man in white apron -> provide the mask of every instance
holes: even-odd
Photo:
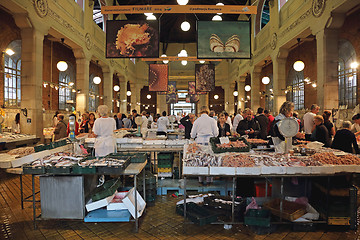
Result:
[[[96,119],[94,124],[93,131],[96,137],[94,145],[95,151],[95,156],[98,157],[102,157],[107,155],[116,151],[116,143],[115,139],[113,135],[113,131],[116,130],[116,123],[115,119],[111,118],[108,116],[109,108],[105,105],[100,105],[98,108],[98,112],[100,116],[101,117]]]

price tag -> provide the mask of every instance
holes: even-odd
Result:
[[[221,144],[229,143],[230,141],[228,137],[220,137],[219,139]]]

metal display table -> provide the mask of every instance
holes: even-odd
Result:
[[[134,180],[135,204],[134,202],[135,212],[135,220],[134,218],[135,226],[135,232],[138,232],[139,226],[137,210],[138,210],[137,197],[136,190],[137,192],[137,177],[142,171],[143,173],[143,197],[146,202],[146,196],[145,192],[146,190],[145,177],[145,173],[144,169],[147,163],[147,161],[143,162],[145,163],[130,163],[128,167],[123,171],[118,174],[111,174],[113,175],[122,176],[120,175],[127,176],[133,176]],[[41,220],[41,214],[38,216],[36,216],[36,207],[35,205],[37,201],[35,200],[35,196],[38,192],[35,192],[35,174],[32,174],[32,195],[33,219],[34,229],[36,229],[36,220]],[[59,174],[57,175],[45,174],[41,176],[72,176],[93,175],[101,175],[99,174]],[[40,190],[39,192],[41,192],[41,188]]]

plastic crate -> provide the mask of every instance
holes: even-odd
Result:
[[[121,181],[118,179],[112,179],[108,181],[107,181],[101,186],[95,189],[94,190],[91,194],[91,197],[92,201],[97,201],[105,198],[114,194],[121,184]]]
[[[220,141],[218,137],[213,137],[211,138],[210,139],[210,144],[214,153],[218,153],[233,152],[249,152],[250,150],[250,146],[246,139],[242,137],[229,137],[229,140],[232,141],[238,141],[236,140],[242,141],[247,145],[246,147],[238,148],[219,148],[215,145],[220,143]]]
[[[46,150],[46,146],[43,144],[35,146],[34,147],[34,151],[37,152],[43,151]]]
[[[174,154],[172,153],[165,152],[161,152],[157,154],[157,157],[158,161],[161,160],[173,160],[174,158]]]
[[[121,153],[112,153],[106,156],[107,157],[117,158],[130,157],[130,162],[133,163],[142,163],[146,161],[147,159],[147,154],[145,153],[125,153],[119,152]]]
[[[71,172],[71,168],[72,168],[71,166],[61,167],[52,166],[50,167],[45,167],[45,170],[47,174],[70,174]]]
[[[204,200],[204,206],[206,206],[210,208],[215,209],[220,213],[224,215],[231,216],[232,206],[232,197],[228,196],[211,196],[209,197],[205,197]],[[239,197],[240,198],[235,198],[234,212],[236,217],[240,220],[243,220],[246,207],[246,203],[245,200]]]
[[[249,209],[245,215],[244,220],[244,224],[246,225],[253,226],[270,227],[271,218],[271,214],[270,210],[264,209]]]
[[[74,165],[72,168],[72,173],[75,174],[94,174],[98,171],[97,170],[95,166],[84,166]]]
[[[256,197],[265,197],[266,193],[266,183],[260,182],[262,183],[257,183],[253,184],[255,185]],[[268,187],[267,197],[271,197],[272,195],[272,183],[271,185],[269,182]]]
[[[161,173],[165,173],[172,172],[172,168],[158,168],[158,172]]]
[[[209,210],[204,207],[198,205],[194,203],[188,203],[186,204],[187,212],[187,218],[193,222],[200,225],[201,226],[208,224],[210,224],[217,221],[218,214],[216,214]],[[180,204],[176,206],[176,213],[180,215],[184,215],[184,204]]]
[[[37,167],[30,165],[32,164],[25,164],[22,166],[23,170],[23,174],[45,174],[45,167],[43,166],[35,166]]]

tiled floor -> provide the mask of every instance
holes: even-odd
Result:
[[[229,230],[225,230],[222,225],[208,225],[200,227],[196,225],[183,225],[183,218],[175,214],[175,204],[178,199],[168,196],[158,196],[154,207],[147,208],[147,212],[141,219],[139,233],[134,233],[134,223],[85,223],[81,221],[43,221],[39,222],[37,230],[33,230],[31,203],[25,203],[25,207],[22,211],[20,204],[19,177],[8,174],[0,169],[0,239],[91,239],[254,239],[258,240],[299,239],[305,239],[314,240],[318,239],[331,240],[359,239],[360,235],[357,231],[327,230],[323,227],[314,232],[292,232],[289,226],[280,226],[275,233],[264,235],[256,235],[246,227],[238,225]],[[26,195],[30,194],[31,180],[30,176],[24,176],[24,191]],[[38,180],[35,185],[38,189]]]

